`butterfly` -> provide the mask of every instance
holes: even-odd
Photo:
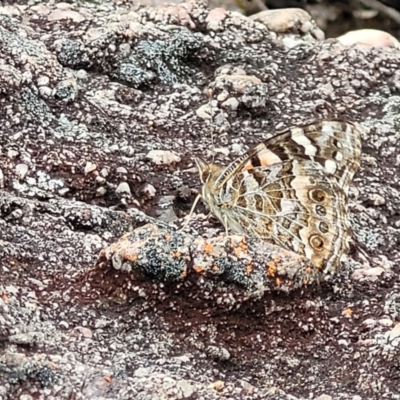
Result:
[[[341,257],[348,252],[351,235],[351,229],[348,217],[347,202],[349,187],[354,175],[360,166],[361,146],[361,128],[354,123],[338,121],[319,121],[308,125],[293,127],[257,145],[225,167],[206,162],[200,158],[195,158],[202,184],[201,197],[214,215],[221,221],[227,232],[231,231],[262,239],[307,257],[318,268],[326,273],[339,270]]]

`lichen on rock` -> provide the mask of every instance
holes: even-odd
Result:
[[[54,2],[14,4],[0,7],[0,246],[0,398],[85,398],[153,399],[156,392],[163,398],[300,399],[314,397],[383,399],[398,397],[398,319],[400,210],[398,116],[398,49],[355,44],[349,48],[332,39],[324,41],[313,20],[303,13],[300,20],[292,20],[294,13],[280,16],[290,31],[271,32],[272,26],[234,12],[208,9],[206,0],[159,7],[139,6],[124,0],[116,2]],[[325,282],[306,260],[253,238],[227,235],[219,224],[200,203],[184,232],[178,232],[201,186],[193,156],[226,165],[253,145],[290,126],[327,118],[348,119],[364,125],[362,168],[352,184],[349,203],[358,240],[340,272]]]

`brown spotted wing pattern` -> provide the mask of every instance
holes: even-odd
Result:
[[[359,169],[361,149],[360,128],[351,122],[322,121],[302,127],[295,127],[273,137],[258,145],[234,161],[226,168],[207,163],[200,159],[196,159],[202,182],[202,198],[228,231],[259,237],[289,250],[294,251],[307,257],[318,267],[326,272],[338,270],[342,255],[348,252],[351,232],[348,220],[347,197],[349,186],[355,173]]]

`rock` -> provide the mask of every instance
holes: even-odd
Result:
[[[49,21],[57,21],[66,19],[70,19],[75,22],[80,23],[78,22],[83,22],[86,18],[81,14],[77,12],[70,10],[56,10],[52,12],[47,16],[47,17]]]
[[[151,160],[154,164],[159,165],[168,165],[173,163],[177,163],[181,161],[181,158],[175,153],[171,151],[157,150],[151,150],[147,155],[146,157]]]
[[[385,204],[385,198],[378,194],[372,194],[369,199],[373,204],[375,206],[381,206]]]
[[[130,195],[131,193],[131,191],[128,183],[126,182],[121,182],[118,186],[115,191],[117,193],[121,193],[119,194],[125,193]]]
[[[268,10],[262,11],[249,17],[253,20],[262,23],[271,31],[282,34],[287,33],[298,33],[302,34],[310,32],[317,40],[324,40],[324,34],[316,25],[309,14],[305,10],[298,8],[286,8],[288,9]]]
[[[0,8],[0,334],[0,398],[5,399],[33,398],[60,399],[116,398],[121,399],[185,398],[286,399],[324,396],[367,399],[398,397],[398,324],[400,312],[398,268],[400,227],[400,191],[396,183],[400,173],[399,112],[400,64],[397,50],[364,45],[347,47],[333,39],[322,41],[315,23],[308,15],[282,14],[276,20],[290,30],[275,34],[262,23],[235,12],[209,9],[204,0],[154,7],[124,1],[40,2],[21,0]],[[363,168],[353,181],[348,201],[355,242],[354,249],[334,276],[314,268],[306,259],[261,240],[227,232],[200,201],[185,228],[180,231],[201,185],[193,160],[197,156],[225,166],[281,129],[327,118],[354,120],[363,125]],[[162,152],[149,158],[150,150]],[[289,224],[289,214],[281,219]]]
[[[357,44],[364,44],[380,48],[385,47],[389,47],[400,48],[400,43],[393,36],[386,32],[378,30],[372,29],[363,29],[359,30],[351,31],[337,38],[339,42],[346,46],[351,46]]]
[[[97,169],[97,165],[93,163],[89,162],[87,162],[85,166],[84,171],[85,175],[86,175],[96,170]]]
[[[28,166],[25,164],[18,164],[17,166],[16,164],[15,171],[16,173],[19,178],[19,179],[23,180],[26,176],[28,172]]]

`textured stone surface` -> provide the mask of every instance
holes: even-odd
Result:
[[[123,0],[117,2],[41,3],[5,4],[0,10],[0,282],[0,399],[87,399],[91,398],[132,399],[194,398],[273,399],[331,398],[338,399],[392,399],[399,396],[399,332],[400,306],[399,289],[400,233],[399,54],[396,48],[349,47],[308,35],[307,26],[298,32],[282,33],[269,32],[266,26],[234,12],[210,11],[203,0],[156,8],[138,6]],[[362,169],[351,188],[351,207],[355,238],[354,250],[340,273],[326,282],[275,292],[264,271],[253,279],[252,271],[261,272],[264,250],[270,247],[251,241],[243,248],[243,238],[226,238],[220,224],[200,205],[184,233],[177,233],[194,200],[200,184],[193,162],[193,154],[224,164],[278,129],[323,118],[348,118],[364,125]],[[134,257],[142,239],[149,258],[132,265],[124,257]],[[172,160],[155,163],[147,154],[175,154]],[[150,243],[170,233],[172,241]],[[217,264],[221,253],[229,262]],[[137,239],[150,226],[153,231]]]

